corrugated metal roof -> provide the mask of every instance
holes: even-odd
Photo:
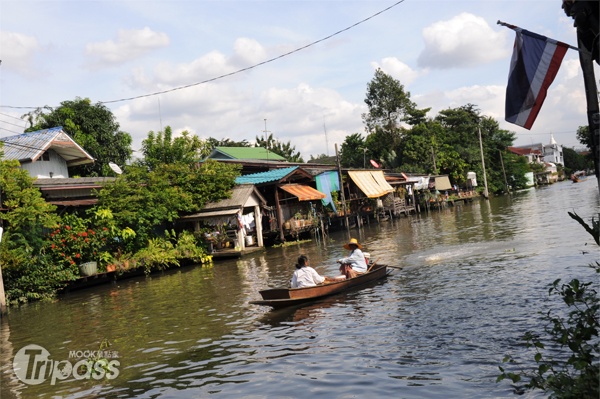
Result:
[[[266,204],[266,200],[262,196],[255,188],[253,185],[247,184],[239,185],[233,187],[231,198],[226,199],[216,202],[212,202],[205,205],[204,210],[221,209],[233,207],[241,208],[245,205],[249,198],[253,193],[257,196],[258,200],[264,204]]]
[[[268,160],[285,161],[285,158],[273,152],[261,147],[216,147],[208,158],[218,158],[220,154],[232,159],[243,159]]]
[[[280,188],[298,198],[299,201],[319,200],[325,198],[327,195],[309,186],[298,184],[288,184],[286,185],[282,185]]]
[[[215,202],[208,203],[200,212],[194,214],[183,216],[181,219],[191,220],[210,217],[228,215],[234,214],[240,211],[244,207],[251,195],[255,195],[260,203],[266,206],[266,201],[264,198],[253,185],[246,184],[233,187],[231,198],[225,199]]]
[[[270,171],[252,174],[241,176],[235,179],[237,184],[258,184],[281,180],[282,179],[295,171],[299,166],[295,166],[291,167],[271,170]]]
[[[64,131],[62,127],[56,127],[20,134],[20,135],[5,137],[0,139],[4,144],[4,159],[8,160],[13,159],[23,162],[33,162],[40,158],[48,149],[52,149],[58,153],[66,161],[68,166],[73,166],[86,164],[94,162],[93,158],[68,135]]]

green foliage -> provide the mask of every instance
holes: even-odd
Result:
[[[48,257],[42,256],[32,256],[16,248],[8,250],[3,250],[2,259],[2,270],[7,304],[14,305],[34,300],[46,300],[54,298],[59,290],[65,287],[69,281],[75,280],[79,277],[78,272],[75,268],[63,266],[50,261]],[[2,246],[5,245],[3,239]]]
[[[179,267],[180,265],[175,247],[169,239],[161,237],[148,239],[147,246],[138,251],[134,256],[137,260],[145,269],[147,274],[154,270],[164,270],[170,267],[175,266]]]
[[[410,93],[404,90],[404,86],[400,82],[384,72],[380,69],[377,69],[373,78],[367,85],[367,89],[365,101],[368,107],[368,112],[362,116],[367,132],[373,132],[377,127],[381,128],[389,134],[396,135],[396,131],[399,127],[401,122],[409,120],[411,115],[414,117],[410,120],[414,123],[417,122],[423,118],[426,111],[411,113],[417,106],[410,100]]]
[[[593,169],[593,160],[590,158],[585,156],[578,153],[572,148],[564,147],[563,150],[564,166],[566,175],[569,175],[577,171],[589,169]]]
[[[173,134],[170,126],[166,126],[164,133],[160,131],[155,134],[152,130],[149,132],[146,139],[142,143],[142,150],[144,158],[138,161],[140,165],[153,169],[160,165],[180,162],[186,164],[192,164],[198,162],[202,159],[203,155],[209,152],[207,148],[208,144],[197,137],[186,131],[182,132],[181,136],[173,138]]]
[[[44,229],[53,227],[58,223],[58,218],[55,213],[56,207],[48,203],[43,199],[39,190],[33,186],[34,179],[30,177],[26,170],[20,169],[18,160],[2,160],[0,164],[0,185],[2,205],[7,210],[0,213],[0,220],[4,221],[5,231],[3,238],[18,246],[25,246],[27,251],[31,253],[39,250],[43,243],[41,237]]]
[[[55,296],[57,290],[63,287],[66,281],[75,279],[76,275],[70,267],[54,264],[45,256],[41,252],[44,245],[44,233],[47,229],[56,227],[59,217],[54,213],[56,208],[43,199],[39,190],[33,186],[33,180],[26,170],[19,169],[19,161],[0,161],[0,190],[2,197],[2,206],[7,210],[0,213],[0,218],[3,222],[4,231],[0,245],[0,266],[2,270],[7,302],[13,304],[24,302],[28,300],[51,298]]]
[[[599,384],[600,366],[598,359],[600,352],[600,321],[598,317],[600,303],[594,282],[582,283],[576,278],[565,284],[561,284],[561,280],[557,279],[550,285],[549,294],[560,297],[569,310],[566,317],[553,315],[551,311],[543,314],[543,319],[548,323],[545,331],[549,338],[544,341],[539,334],[528,332],[523,337],[527,347],[535,350],[534,360],[538,366],[532,370],[519,369],[515,371],[507,370],[516,368],[517,361],[509,355],[502,360],[507,366],[499,368],[501,372],[496,381],[501,381],[507,378],[517,383],[525,380],[524,389],[542,389],[553,398],[598,398],[600,394]],[[569,213],[570,216],[584,226],[598,244],[600,243],[600,228],[598,222],[592,219],[592,228],[576,214]],[[600,262],[591,265],[600,274]],[[556,357],[552,356],[552,347],[561,349],[556,351]]]
[[[256,143],[257,147],[263,147],[285,158],[287,162],[292,162],[303,163],[304,161],[299,152],[296,152],[295,146],[292,146],[290,142],[283,143],[275,139],[274,138],[272,133],[267,136],[262,136],[260,137],[256,136]]]
[[[108,166],[110,161],[123,166],[131,156],[132,152],[131,147],[132,139],[129,133],[121,131],[116,119],[110,110],[104,105],[100,103],[92,105],[90,100],[77,97],[74,101],[63,101],[60,106],[54,109],[49,107],[39,108],[27,115],[31,127],[26,130],[31,131],[62,126],[67,133],[84,149],[95,159],[95,164],[89,165],[77,166],[70,168],[72,175],[89,176],[104,176],[113,174]]]
[[[212,256],[208,255],[204,249],[199,243],[195,235],[188,231],[182,231],[177,238],[176,247],[178,259],[183,259],[190,260],[195,263],[208,264],[212,262]]]
[[[122,229],[128,227],[134,230],[136,235],[121,252],[135,252],[145,247],[149,239],[157,236],[156,227],[169,228],[181,213],[197,212],[208,202],[228,198],[235,183],[235,178],[240,174],[240,166],[217,162],[213,160],[207,160],[191,168],[188,164],[179,163],[165,164],[152,170],[132,167],[112,183],[105,185],[99,194],[99,205],[112,211],[117,226]]]
[[[355,133],[346,137],[344,143],[342,143],[340,150],[340,165],[347,168],[359,168],[363,167],[365,161],[363,149],[366,148],[364,140],[360,133]]]

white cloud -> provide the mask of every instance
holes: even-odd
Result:
[[[35,74],[34,63],[35,54],[40,50],[40,45],[35,37],[13,32],[0,31],[0,60],[2,60],[2,68],[11,70],[12,72],[26,76],[31,76]]]
[[[410,84],[416,79],[426,73],[426,71],[419,72],[411,68],[406,64],[401,61],[395,57],[386,57],[381,60],[381,64],[376,62],[372,62],[371,65],[373,68],[375,70],[379,68],[383,71],[399,81],[405,86]]]
[[[266,50],[264,48],[259,42],[253,39],[245,38],[237,38],[234,44],[234,55],[231,61],[235,64],[244,67],[254,65],[266,60],[267,56]]]
[[[167,34],[153,31],[146,26],[145,28],[136,30],[135,29],[129,30],[122,29],[118,31],[116,40],[109,40],[104,42],[90,43],[86,45],[86,54],[89,58],[89,64],[96,67],[101,66],[117,65],[140,57],[156,49],[169,45],[169,38]]]
[[[510,52],[512,48],[507,40],[507,31],[494,32],[483,18],[467,13],[462,13],[449,20],[437,22],[423,29],[423,36],[425,43],[425,47],[418,59],[418,66],[443,69],[478,65],[506,57]]]

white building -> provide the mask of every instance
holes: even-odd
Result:
[[[543,153],[543,159],[545,162],[564,165],[563,151],[563,147],[557,143],[552,134],[550,144],[544,145],[542,153]]]

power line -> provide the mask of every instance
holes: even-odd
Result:
[[[2,120],[0,120],[0,123],[2,123],[10,125],[21,128],[23,126],[15,124],[14,123]],[[23,120],[22,122],[24,122]]]
[[[176,91],[215,81],[250,70],[288,56],[300,51],[308,48],[325,41],[340,34],[368,21],[373,18],[391,9],[404,2],[406,0],[400,0],[388,7],[372,15],[349,26],[325,37],[293,50],[251,66],[212,78],[198,82],[165,90],[142,95],[118,99],[116,100],[100,101],[99,104],[105,104],[114,103],[149,97]],[[16,109],[34,109],[40,107],[21,107],[0,105],[0,107]]]
[[[21,134],[24,132],[16,132],[12,130],[0,127],[0,130],[2,130],[17,134]],[[0,140],[1,142],[1,138]]]
[[[0,115],[12,118],[18,120],[22,121],[24,120],[18,117],[13,116],[13,115],[2,113],[0,111]]]

